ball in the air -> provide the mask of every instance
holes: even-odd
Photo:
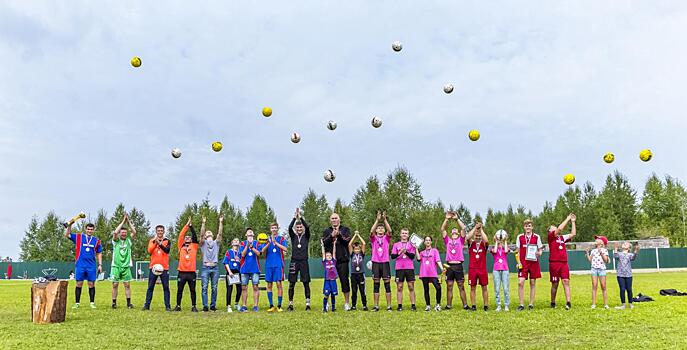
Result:
[[[495,234],[496,239],[500,241],[503,241],[507,239],[508,235],[506,231],[502,229],[499,229]]]
[[[324,176],[325,181],[329,182],[333,182],[334,181],[336,177],[334,173],[331,169],[327,169],[329,170],[325,171]]]
[[[329,120],[327,124],[327,128],[332,131],[334,131],[337,127],[337,123],[335,121]]]
[[[213,151],[218,152],[220,152],[222,150],[223,146],[221,142],[217,141],[216,141],[212,143],[212,147]]]
[[[299,143],[301,140],[301,139],[300,135],[296,132],[293,132],[291,136],[291,142],[295,143]]]
[[[402,43],[399,41],[394,41],[392,44],[392,49],[396,52],[400,52],[402,49]]]
[[[180,157],[182,153],[180,149],[178,148],[173,148],[171,152],[172,157],[174,158],[178,158]]]
[[[257,239],[257,240],[259,244],[263,244],[267,243],[268,239],[268,235],[266,233],[262,232],[258,234]]]
[[[609,163],[609,164],[613,162],[615,158],[614,154],[610,152],[608,152],[604,154],[603,158],[604,162]]]
[[[653,156],[653,154],[649,149],[645,149],[640,152],[639,156],[642,161],[647,162],[651,160]]]
[[[373,117],[371,121],[371,123],[374,128],[378,128],[382,126],[382,119],[377,117]]]
[[[575,181],[575,176],[572,174],[565,174],[563,178],[565,184],[570,185],[574,183]]]
[[[269,107],[265,107],[262,109],[262,113],[264,117],[270,117],[272,114],[272,109]]]
[[[468,135],[470,140],[472,141],[476,141],[480,138],[480,134],[478,130],[471,130]]]
[[[142,63],[141,59],[138,57],[136,56],[131,59],[131,65],[134,67],[140,67]]]
[[[449,94],[453,92],[454,88],[454,87],[451,83],[444,85],[443,90],[446,94]]]

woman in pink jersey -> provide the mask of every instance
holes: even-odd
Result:
[[[490,249],[494,259],[493,270],[493,275],[496,306],[496,311],[501,312],[501,304],[500,293],[503,289],[504,299],[504,311],[508,312],[509,310],[510,297],[509,288],[509,269],[507,257],[511,250],[508,245],[507,238],[501,241],[497,238],[499,233],[498,231],[494,236],[495,243],[492,249]],[[498,230],[504,232],[506,238],[508,234],[503,230]]]
[[[372,311],[379,311],[380,278],[384,281],[385,293],[387,304],[387,311],[391,311],[390,265],[389,247],[391,240],[391,228],[387,220],[386,212],[377,212],[376,220],[371,229],[370,234],[371,248],[372,246],[371,256],[373,275],[374,289],[374,307]],[[383,224],[379,223],[380,218],[384,220]]]
[[[446,215],[445,219],[441,226],[441,228],[444,244],[446,248],[446,261],[449,266],[446,273],[447,289],[447,302],[446,309],[452,309],[453,293],[453,287],[455,282],[457,282],[462,304],[465,310],[469,309],[464,285],[464,270],[463,266],[464,256],[463,250],[465,245],[466,230],[465,232],[466,225],[459,219],[457,213],[448,211]],[[461,229],[452,228],[450,237],[447,232],[447,226],[450,219],[455,219]]]
[[[445,268],[442,266],[440,254],[437,249],[432,247],[432,239],[429,235],[424,238],[424,250],[420,252],[416,255],[416,259],[421,263],[419,276],[423,283],[424,295],[426,306],[425,311],[431,311],[429,291],[429,286],[430,282],[434,286],[436,293],[436,302],[435,311],[441,311],[441,288],[438,280],[437,265],[443,274]]]
[[[396,276],[395,280],[397,284],[397,311],[402,311],[403,297],[403,285],[404,281],[408,284],[409,296],[411,303],[411,311],[416,311],[416,297],[414,289],[415,274],[414,269],[414,259],[416,254],[416,250],[412,243],[409,242],[409,230],[403,227],[400,231],[400,236],[401,240],[393,245],[391,258],[396,260],[395,267],[395,272]]]

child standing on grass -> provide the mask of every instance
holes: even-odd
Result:
[[[349,250],[351,265],[351,272],[350,276],[352,291],[351,307],[350,310],[357,310],[357,302],[358,292],[359,290],[363,306],[362,311],[368,311],[365,287],[365,281],[364,262],[366,242],[359,236],[359,232],[355,230],[354,235],[349,243]],[[360,240],[359,242],[354,242],[356,238]]]
[[[504,311],[509,311],[510,296],[509,293],[509,269],[507,259],[508,254],[510,253],[510,249],[506,240],[501,241],[497,239],[496,234],[494,237],[495,243],[494,247],[490,250],[494,258],[493,273],[495,297],[496,299],[496,311],[499,312],[501,311],[500,293],[503,289],[504,299]]]
[[[594,236],[597,247],[590,251],[587,247],[586,256],[591,265],[592,285],[592,303],[591,308],[596,309],[597,291],[598,284],[600,284],[602,290],[605,309],[609,309],[608,302],[608,298],[606,284],[606,276],[607,272],[606,265],[609,261],[608,252],[606,248],[608,241],[605,236]]]
[[[625,241],[622,245],[622,251],[618,253],[618,242],[616,242],[614,246],[614,252],[613,256],[616,261],[617,280],[619,285],[620,293],[621,306],[617,306],[616,309],[625,309],[628,304],[630,309],[633,309],[632,276],[632,263],[636,258],[640,249],[639,243],[635,247],[635,251],[631,253],[631,243]],[[625,293],[627,293],[627,304],[625,300]]]
[[[323,299],[323,313],[327,312],[328,297],[331,297],[331,311],[336,312],[336,295],[338,295],[337,281],[338,275],[336,265],[336,259],[332,258],[336,255],[336,245],[337,237],[333,237],[333,252],[325,252],[324,243],[321,239],[322,253],[322,262],[324,270],[325,279],[323,289],[324,298]]]

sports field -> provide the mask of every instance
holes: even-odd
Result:
[[[548,348],[687,348],[686,326],[687,322],[687,297],[661,297],[658,291],[662,288],[674,288],[682,291],[687,290],[687,272],[635,274],[635,292],[652,296],[656,302],[638,303],[634,310],[590,310],[590,276],[572,276],[573,310],[567,311],[560,306],[554,310],[549,309],[549,286],[547,274],[538,284],[536,308],[532,311],[497,313],[493,311],[493,293],[490,288],[491,312],[455,310],[437,312],[411,311],[349,312],[321,313],[321,279],[313,282],[313,311],[303,312],[302,288],[296,290],[296,312],[273,314],[267,313],[265,292],[261,294],[261,312],[239,314],[222,312],[190,313],[188,290],[184,297],[184,310],[179,313],[164,312],[161,286],[157,286],[151,311],[141,311],[146,285],[142,282],[134,282],[133,299],[136,309],[110,309],[111,284],[103,281],[97,284],[96,310],[91,310],[86,303],[78,310],[68,309],[66,323],[51,325],[35,325],[30,322],[30,283],[25,281],[0,281],[0,349],[71,348],[229,348],[322,348],[341,349],[355,344],[355,348]],[[611,307],[619,304],[618,289],[614,274],[609,276],[609,298]],[[511,273],[512,309],[517,305],[517,286]],[[220,283],[219,305],[224,306],[224,284]],[[73,281],[69,287],[69,305],[73,302]],[[171,288],[173,301],[177,287],[173,281]],[[368,283],[368,296],[371,301],[372,283]],[[343,295],[339,295],[338,306],[342,307]],[[565,303],[559,294],[559,306]],[[88,300],[85,290],[81,300]],[[422,300],[421,285],[418,300]],[[417,304],[424,308],[424,301]],[[120,305],[126,301],[120,297]]]

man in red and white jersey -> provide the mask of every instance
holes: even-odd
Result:
[[[543,245],[540,236],[533,232],[533,223],[531,219],[527,219],[523,222],[525,233],[519,234],[516,240],[516,253],[522,266],[518,273],[518,291],[520,304],[516,310],[520,311],[524,310],[524,286],[525,280],[530,279],[529,309],[534,309],[533,303],[535,299],[536,287],[536,279],[541,278],[541,271],[539,261],[543,251]]]
[[[551,287],[551,308],[555,308],[557,291],[559,284],[562,281],[564,289],[566,302],[566,310],[571,309],[571,301],[569,279],[570,277],[567,254],[566,243],[573,239],[576,234],[576,215],[571,213],[558,227],[551,225],[548,231],[548,241],[550,253],[549,258],[549,268]],[[563,235],[560,234],[565,228],[569,221],[572,224],[571,233]]]

